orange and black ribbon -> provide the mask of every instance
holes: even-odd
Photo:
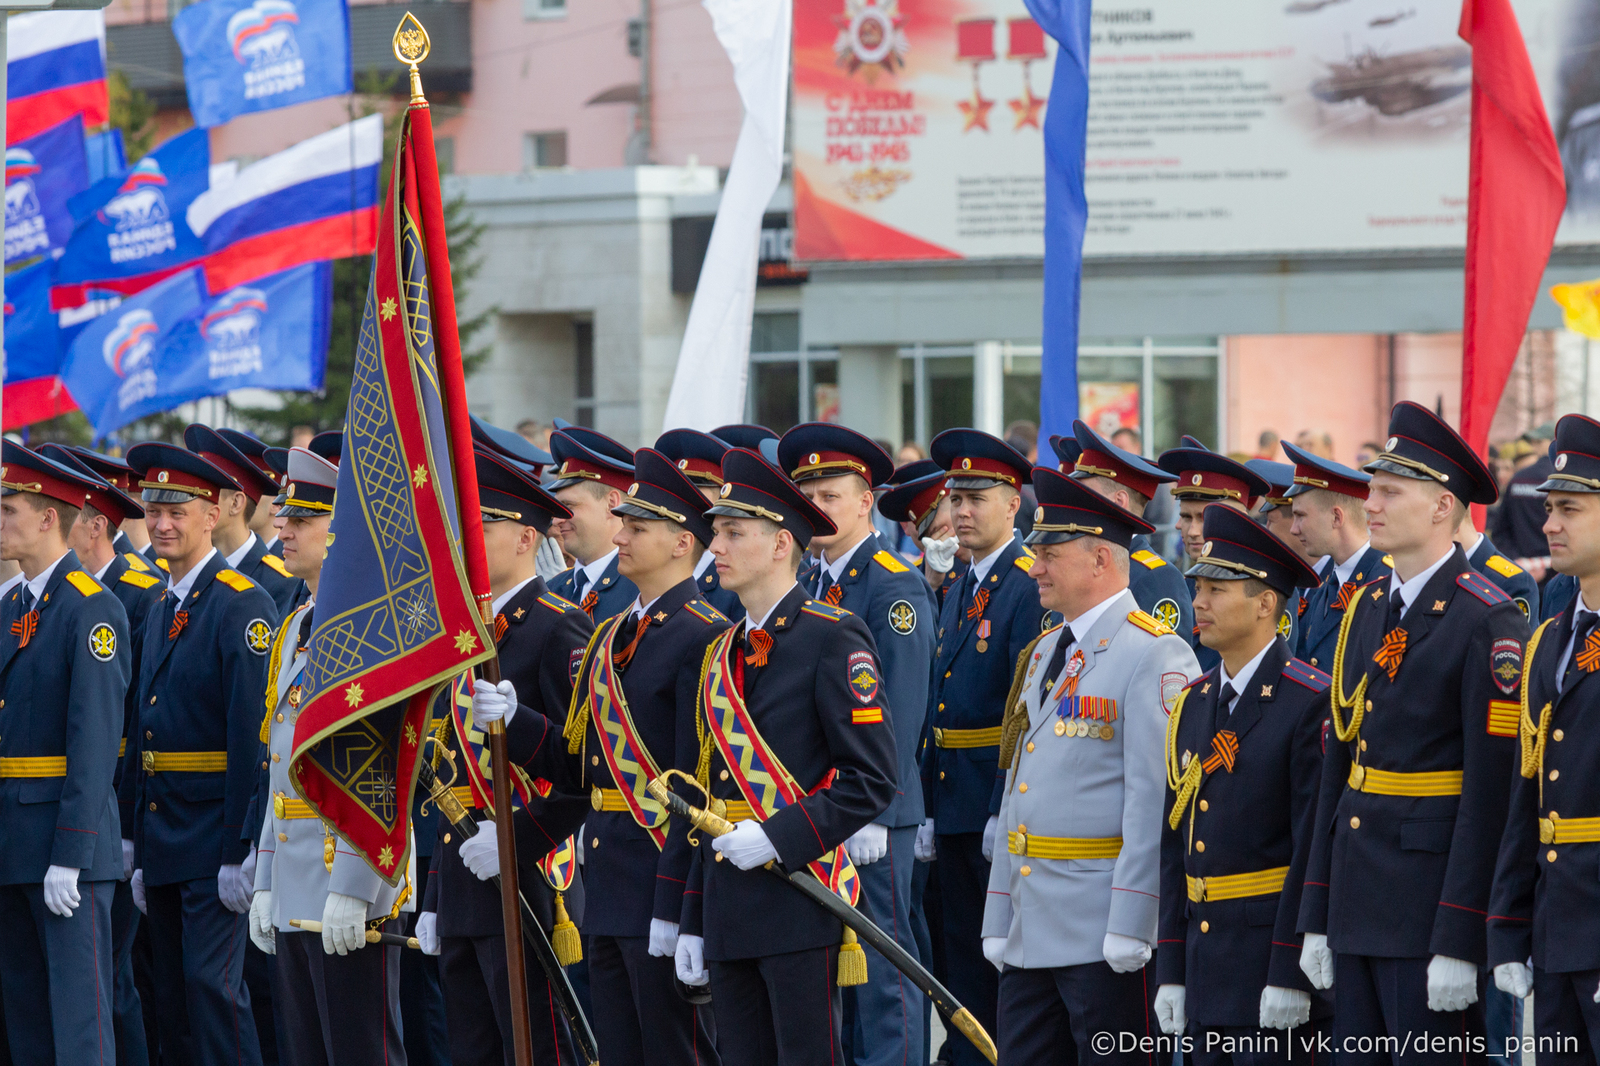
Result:
[[[494,620],[494,638],[497,645],[503,639],[509,627],[509,622],[503,613],[496,613]]]
[[[752,650],[746,654],[745,660],[747,665],[751,667],[764,667],[767,663],[768,656],[774,642],[772,636],[762,629],[755,629],[748,632],[748,639]]]
[[[1225,768],[1227,772],[1233,773],[1239,742],[1236,735],[1230,730],[1224,730],[1214,735],[1212,743],[1213,753],[1201,764],[1205,773],[1213,773],[1220,767]]]
[[[189,620],[189,613],[186,609],[177,611],[169,628],[168,635],[169,641],[177,639],[186,626]]]
[[[1374,662],[1386,671],[1391,682],[1395,679],[1406,649],[1407,633],[1403,628],[1396,628],[1387,633],[1374,656]]]
[[[598,594],[592,590],[584,595],[579,605],[592,619],[594,615],[594,611],[598,604]]]
[[[1347,609],[1357,590],[1358,586],[1353,581],[1343,583],[1340,587],[1333,609],[1339,611],[1343,611]]]
[[[35,609],[30,611],[12,623],[11,629],[12,635],[19,637],[18,646],[19,650],[26,647],[37,630],[39,615],[39,611]]]
[[[1297,605],[1297,617],[1303,617],[1306,610],[1308,602],[1306,596],[1301,596]]]
[[[644,634],[651,622],[649,614],[644,614],[640,618],[633,638],[625,648],[613,654],[613,669],[622,670],[631,661]]]
[[[967,607],[966,618],[970,619],[982,617],[986,610],[989,601],[990,593],[988,589],[984,588],[979,590],[971,604]]]
[[[1600,670],[1600,631],[1592,631],[1584,642],[1583,646],[1575,655],[1575,663],[1578,668],[1590,673]]]
[[[823,598],[829,606],[838,607],[842,600],[843,594],[842,585],[834,584],[828,588]]]

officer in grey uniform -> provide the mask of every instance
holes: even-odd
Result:
[[[1068,1061],[1156,1064],[1152,1050],[1105,1045],[1099,1033],[1151,1035],[1150,999],[1154,982],[1141,972],[1152,957],[1157,939],[1161,826],[1166,780],[1163,758],[1166,719],[1180,692],[1201,671],[1187,642],[1138,607],[1128,585],[1130,542],[1151,525],[1055,469],[1035,468],[1032,476],[1039,503],[1028,540],[1037,550],[1032,572],[1042,605],[1067,621],[1045,632],[1022,654],[1001,730],[1000,765],[1007,768],[982,928],[984,956],[999,969],[998,1041],[1000,1061],[1011,1066]],[[1077,1057],[1061,1043],[1074,1041]]]
[[[366,928],[397,932],[402,891],[409,897],[409,882],[391,887],[319,819],[294,789],[289,770],[315,603],[314,599],[296,610],[280,625],[272,651],[262,735],[270,751],[269,803],[260,828],[250,922],[251,940],[265,953],[278,955],[273,992],[283,1014],[286,1060],[296,1065],[406,1064],[399,1012],[399,946],[367,946]],[[285,566],[315,592],[324,559],[337,479],[337,466],[306,449],[294,447],[289,454],[286,502],[277,515]],[[320,933],[295,928],[294,920],[320,920]]]

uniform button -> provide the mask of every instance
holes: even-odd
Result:
[[[947,671],[945,675],[946,680],[952,676],[952,675],[951,671]]]
[[[600,760],[599,759],[598,755],[596,755],[591,757],[591,761],[592,765],[598,766]]]
[[[1020,869],[1021,876],[1029,876],[1031,873],[1031,867],[1027,865],[1023,865]]]
[[[722,862],[724,859],[724,855],[720,852],[716,852],[714,857],[714,861],[718,862]]]
[[[1203,812],[1208,811],[1209,808],[1208,801],[1204,800],[1200,800],[1199,809]]]
[[[1025,794],[1028,790],[1028,786],[1025,782],[1018,785],[1018,791]]]
[[[1364,752],[1367,750],[1367,742],[1364,738],[1360,742],[1360,750]]]
[[[1203,841],[1197,841],[1195,844],[1196,851],[1201,852],[1205,852],[1205,845]]]
[[[1549,773],[1549,780],[1554,781],[1558,779],[1560,775],[1560,771],[1557,769],[1552,769]]]
[[[1019,823],[1016,831],[1019,833],[1026,834],[1027,832],[1027,828],[1025,824]]]
[[[1371,712],[1373,708],[1373,704],[1371,700],[1367,700],[1365,704],[1365,709],[1367,712]]]
[[[451,836],[450,832],[443,835],[443,843],[449,844],[451,840]]]
[[[276,715],[275,720],[280,723],[284,722],[285,719],[283,714],[281,712]]]
[[[281,842],[287,842],[287,834],[281,831],[278,835],[278,840]]]
[[[148,804],[148,809],[151,811],[157,811],[157,804],[153,801]]]
[[[1360,817],[1352,816],[1349,824],[1352,829],[1357,829],[1360,825]]]
[[[723,781],[727,781],[730,775],[728,770],[724,769],[719,774],[719,779]]]
[[[1200,924],[1200,929],[1203,934],[1209,932],[1209,922],[1204,920]]]
[[[148,730],[145,733],[145,739],[149,740],[153,738],[153,732]]]
[[[273,753],[271,757],[271,761],[275,763],[282,761],[279,753]]]
[[[592,839],[591,847],[597,848],[601,845],[598,837]]]
[[[1314,667],[1318,665],[1318,660],[1315,656],[1310,660],[1310,664]]]
[[[1029,741],[1026,746],[1026,751],[1032,753],[1035,747],[1033,742]]]
[[[1551,735],[1554,740],[1558,742],[1562,741],[1564,738],[1564,731],[1558,728],[1553,731]],[[3,702],[0,702],[0,706],[3,706]]]
[[[943,711],[945,710],[945,705],[942,701],[938,706],[938,710],[942,712]]]
[[[262,770],[267,770],[269,766],[268,762],[264,760],[261,765]]]
[[[153,695],[149,700],[150,705],[155,705],[157,701],[157,697]]]
[[[1547,860],[1552,863],[1556,861],[1557,853],[1553,848],[1547,852]]]
[[[944,780],[946,775],[944,771],[941,771],[939,775],[940,780]]]

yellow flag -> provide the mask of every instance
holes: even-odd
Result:
[[[1551,297],[1563,308],[1565,328],[1593,339],[1600,339],[1600,279],[1578,283],[1554,285],[1550,291]]]

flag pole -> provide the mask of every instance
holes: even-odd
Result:
[[[444,246],[442,208],[437,195],[417,198],[424,217],[424,232],[437,237],[424,243],[436,340],[435,352],[457,467],[454,471],[463,561],[485,630],[493,633],[492,604],[464,386],[456,329],[448,251]],[[513,822],[513,810],[506,737],[503,724],[497,721],[486,728],[491,763],[500,872],[499,878],[506,953],[514,1055],[517,1066],[533,1066],[530,1013],[527,992],[519,881]],[[407,11],[393,37],[394,55],[410,72],[408,116],[419,181],[438,183],[429,106],[423,93],[418,67],[431,50],[426,29]],[[479,665],[480,676],[493,685],[502,679],[497,655]],[[442,334],[441,323],[451,335],[444,344]]]

